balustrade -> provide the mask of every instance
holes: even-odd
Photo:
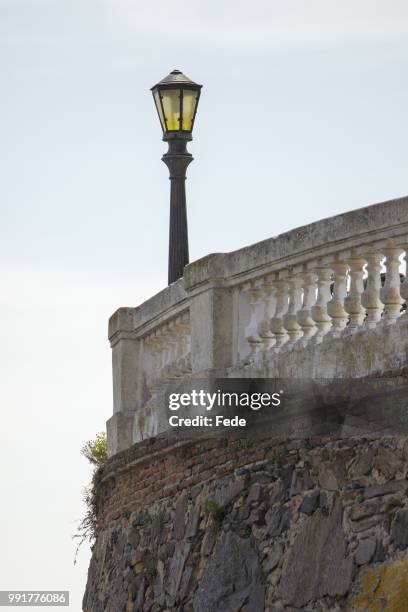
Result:
[[[407,314],[403,314],[408,298],[408,277],[406,270],[408,239],[408,198],[402,198],[322,220],[231,253],[210,255],[187,266],[183,277],[137,308],[120,308],[110,319],[109,335],[113,352],[114,390],[114,415],[109,425],[112,453],[129,443],[132,437],[128,432],[131,414],[141,414],[151,399],[160,402],[160,395],[175,379],[249,373],[267,372],[270,359],[270,371],[312,375],[320,371],[335,372],[337,367],[345,374],[352,351],[360,354],[350,366],[351,375],[378,371],[404,364]],[[402,338],[394,355],[392,347]],[[384,355],[380,351],[384,340]],[[366,338],[369,351],[364,349]],[[333,343],[332,358],[329,344]]]
[[[155,394],[169,381],[182,377],[191,373],[190,340],[190,328],[189,313],[185,312],[179,316],[166,322],[144,338],[144,351],[143,360],[146,366],[146,379],[147,385],[151,394]]]
[[[367,329],[374,329],[377,325],[394,323],[401,314],[401,308],[408,298],[408,279],[405,273],[400,280],[401,256],[405,249],[388,241],[386,245],[381,242],[349,251],[342,250],[338,254],[292,267],[288,267],[245,283],[241,289],[249,295],[250,316],[245,331],[245,337],[253,354],[265,353],[271,349],[273,353],[306,347],[309,343],[316,344]],[[385,280],[382,287],[382,263],[385,268]]]
[[[379,325],[389,325],[397,321],[408,298],[408,279],[405,262],[400,262],[408,244],[408,200],[381,204],[328,219],[228,255],[216,255],[188,266],[183,288],[169,289],[188,304],[193,297],[195,318],[200,318],[201,308],[208,309],[208,334],[229,329],[222,341],[209,338],[194,342],[195,354],[191,355],[190,308],[168,318],[143,334],[143,372],[151,394],[176,378],[187,376],[195,369],[215,367],[219,355],[225,366],[268,359],[293,350],[297,351],[351,334],[375,329]],[[205,302],[190,292],[192,287],[200,288],[215,278],[225,297],[209,292]],[[212,317],[218,317],[222,311],[223,327],[210,322]],[[197,320],[196,328],[199,338],[205,327]],[[227,304],[228,291],[237,298]],[[205,353],[202,359],[198,353],[205,344]],[[170,311],[177,304],[177,300],[169,305]],[[405,272],[401,283],[400,270]],[[160,321],[160,303],[157,315]]]

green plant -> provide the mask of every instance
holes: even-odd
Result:
[[[220,512],[220,508],[219,505],[216,500],[208,498],[205,501],[204,505],[204,509],[206,513],[214,517],[215,516]]]
[[[90,462],[93,467],[92,477],[90,484],[83,489],[83,499],[86,509],[85,515],[78,525],[77,533],[72,538],[80,540],[75,551],[74,564],[76,563],[78,553],[81,546],[85,541],[89,541],[93,545],[96,537],[98,513],[101,499],[100,488],[100,482],[102,473],[102,469],[108,458],[107,451],[107,441],[105,433],[98,433],[95,440],[87,442],[81,449],[81,454]]]
[[[252,533],[252,529],[250,525],[246,524],[242,526],[242,536],[246,538],[250,537]]]
[[[215,532],[218,532],[221,526],[224,516],[224,511],[220,507],[217,501],[213,499],[207,498],[204,504],[204,509],[206,513],[211,517],[212,521],[212,527]]]
[[[83,446],[81,450],[81,454],[94,466],[99,467],[103,465],[106,461],[108,457],[107,452],[107,440],[105,432],[101,432],[96,435],[95,440],[89,441]]]

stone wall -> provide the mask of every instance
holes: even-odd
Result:
[[[139,612],[178,611],[210,612],[302,610],[319,611],[354,610],[359,611],[406,610],[408,598],[408,496],[408,437],[338,440],[323,438],[296,441],[252,440],[210,440],[174,442],[158,438],[144,441],[110,459],[99,477],[99,527],[90,567],[83,608],[85,612]]]

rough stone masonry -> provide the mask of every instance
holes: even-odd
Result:
[[[231,612],[355,610],[408,612],[408,484],[407,391],[397,388],[384,400],[388,377],[406,379],[408,335],[408,197],[352,211],[313,223],[233,252],[211,254],[185,267],[184,276],[136,308],[119,308],[110,319],[109,336],[113,353],[113,414],[107,424],[109,461],[97,477],[98,526],[84,601],[84,612]],[[358,382],[376,379],[380,394],[352,407],[335,429],[315,429],[315,413],[304,414],[307,402],[301,393],[300,414],[289,412],[281,430],[275,422],[269,430],[275,438],[170,440],[166,393],[176,385],[217,378],[306,379],[342,379],[355,392]],[[342,410],[330,411],[329,423]]]
[[[334,439],[321,437],[301,441],[225,439],[175,442],[159,438],[147,440],[111,458],[99,475],[98,484],[100,499],[98,533],[92,556],[83,607],[84,612],[153,612],[166,611],[191,612],[333,611],[347,610],[378,612],[383,610],[404,611],[408,609],[408,437]]]

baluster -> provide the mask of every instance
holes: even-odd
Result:
[[[189,337],[186,331],[183,331],[182,344],[182,352],[180,360],[180,369],[182,373],[182,374],[186,374],[190,372],[190,366],[188,362],[189,351],[188,347],[188,343]]]
[[[171,332],[170,327],[168,322],[167,322],[164,327],[163,336],[165,340],[165,366],[166,368],[171,364],[172,360],[172,351]]]
[[[383,318],[384,324],[393,324],[400,315],[401,307],[403,300],[400,293],[401,284],[399,272],[400,262],[399,257],[404,251],[402,247],[387,246],[382,250],[386,258],[385,264],[386,268],[386,276],[384,285],[380,292],[380,298],[384,305],[384,311]]]
[[[146,354],[150,356],[150,359],[147,359],[148,366],[146,368],[146,359],[145,360],[145,367],[144,369],[146,377],[146,382],[149,389],[151,388],[151,384],[153,375],[155,371],[156,353],[154,342],[154,334],[144,336],[143,341],[143,354],[145,358],[146,358]]]
[[[367,262],[364,258],[355,256],[357,257],[351,257],[348,262],[350,267],[350,285],[349,292],[344,301],[344,307],[346,311],[350,316],[350,321],[343,333],[347,334],[356,332],[361,326],[364,320],[366,312],[361,302],[361,296],[364,290],[363,276],[364,274],[364,266]]]
[[[292,347],[299,339],[302,335],[302,329],[298,322],[297,317],[298,313],[301,309],[302,305],[302,285],[303,279],[301,274],[294,274],[288,279],[289,291],[289,304],[287,313],[284,315],[283,320],[284,326],[288,333],[289,339],[285,346],[288,348]]]
[[[274,284],[274,275],[270,275],[265,278],[262,286],[264,306],[263,320],[258,324],[258,333],[262,340],[264,350],[272,347],[276,342],[275,336],[270,327],[270,322],[274,315],[276,310],[276,304],[277,300],[276,295],[276,288]]]
[[[150,350],[151,358],[152,372],[155,373],[159,368],[159,361],[160,355],[159,344],[155,332],[146,338],[146,343]]]
[[[296,344],[301,347],[305,347],[317,331],[316,325],[311,315],[311,309],[315,303],[316,299],[316,282],[317,278],[315,272],[306,270],[302,274],[303,300],[302,307],[298,313],[297,319],[303,332],[303,335]]]
[[[171,320],[169,323],[169,336],[168,340],[169,346],[169,364],[171,371],[171,375],[176,374],[175,368],[177,359],[178,343],[178,330],[177,325],[175,320]]]
[[[182,339],[181,346],[182,344],[181,353],[182,357],[185,358],[190,350],[190,322],[188,314],[184,313],[181,320],[181,328],[183,333],[182,335]]]
[[[333,288],[333,294],[327,305],[327,312],[332,320],[332,326],[329,333],[330,337],[336,337],[340,335],[342,330],[345,328],[348,321],[348,314],[344,308],[344,302],[347,295],[347,280],[348,264],[340,261],[336,261],[331,264],[333,272],[334,287]]]
[[[183,347],[185,334],[185,330],[182,321],[182,317],[178,316],[175,320],[175,328],[174,326],[176,344],[174,357],[176,362],[177,362],[182,358],[183,354]]]
[[[161,335],[162,357],[162,367],[159,373],[160,382],[162,383],[167,380],[169,365],[170,358],[169,353],[168,336],[168,332],[165,330],[163,330]]]
[[[263,306],[262,297],[262,291],[260,285],[261,281],[257,280],[255,281],[251,281],[248,291],[250,298],[250,320],[248,325],[245,329],[245,337],[249,344],[250,345],[252,354],[258,352],[262,344],[262,339],[259,335],[258,330],[258,325],[262,318],[262,310]]]
[[[401,296],[406,304],[406,308],[405,313],[406,315],[408,312],[408,247],[404,248],[405,254],[405,262],[406,266],[405,271],[405,277],[403,282],[401,285],[400,292]]]
[[[181,351],[182,359],[182,369],[184,374],[191,372],[191,361],[190,357],[191,345],[190,326],[190,322],[189,313],[184,313],[182,316],[181,326],[183,331],[182,340],[182,347]]]
[[[149,378],[148,385],[152,394],[156,393],[159,388],[160,375],[162,368],[163,352],[162,343],[162,339],[161,335],[160,330],[156,330],[148,339],[148,343],[151,347],[152,361],[152,370]]]
[[[367,262],[367,275],[366,286],[361,296],[361,302],[367,313],[364,326],[370,329],[376,327],[377,323],[380,321],[384,306],[380,299],[381,281],[381,262],[383,258],[383,254],[378,252],[366,253],[365,258]]]
[[[331,268],[321,265],[316,268],[317,278],[317,297],[315,305],[311,309],[311,315],[317,326],[317,331],[313,338],[313,344],[321,343],[326,333],[330,330],[331,324],[331,319],[327,310],[327,305],[331,298],[330,289],[332,273]]]
[[[151,346],[152,364],[152,373],[156,374],[160,368],[160,364],[161,354],[160,344],[157,330],[155,330],[146,340],[147,346]]]
[[[283,323],[283,316],[287,313],[289,297],[288,292],[288,283],[286,279],[287,272],[284,271],[279,273],[279,278],[275,281],[276,291],[276,308],[275,313],[271,320],[271,329],[275,336],[276,342],[273,348],[274,349],[278,350],[288,341],[289,337]]]
[[[183,357],[183,347],[185,332],[182,322],[182,317],[178,316],[174,321],[173,336],[174,343],[173,344],[173,371],[175,376],[178,377],[183,375],[182,361]]]
[[[163,369],[165,362],[164,340],[163,333],[163,328],[158,328],[155,333],[155,342],[157,346],[157,368],[156,373]]]
[[[170,328],[170,323],[168,322],[163,325],[161,337],[162,337],[163,355],[163,367],[160,374],[161,374],[162,383],[167,382],[172,376],[173,352],[173,344],[171,340],[172,332]]]
[[[171,357],[169,372],[170,378],[177,378],[183,375],[183,370],[181,366],[182,350],[184,330],[183,331],[181,315],[170,322],[170,336],[169,341],[170,345]]]
[[[158,370],[162,370],[165,366],[166,360],[166,344],[165,339],[164,328],[160,327],[156,332],[157,337],[157,341],[159,349],[158,360]]]

